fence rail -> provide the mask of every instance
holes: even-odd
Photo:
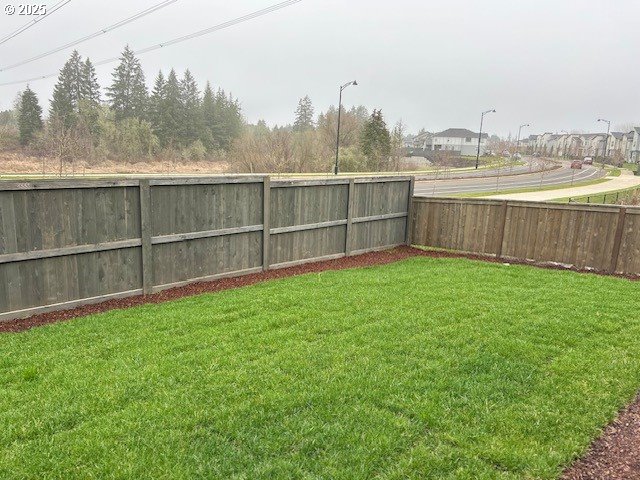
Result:
[[[552,262],[611,273],[640,275],[640,208],[619,206],[574,204],[566,205],[547,203],[470,199],[415,197],[412,202],[412,243],[421,245],[495,256],[502,258],[539,262]]]
[[[380,177],[290,180],[273,180],[266,175],[195,178],[158,178],[99,181],[68,180],[0,183],[0,321],[120,297],[153,292],[194,282],[253,273],[263,270],[361,253],[406,243],[409,235],[407,224],[413,185],[412,177]]]

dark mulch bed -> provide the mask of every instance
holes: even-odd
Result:
[[[90,305],[86,305],[70,309],[39,314],[23,319],[18,319],[0,323],[0,332],[20,332],[39,326],[115,309],[128,308],[149,303],[161,303],[187,296],[230,289],[255,284],[263,281],[308,273],[385,264],[404,259],[418,254],[422,251],[407,247],[402,247],[389,250],[369,253],[332,260],[312,263],[230,278],[226,278],[207,282],[199,282],[184,286],[165,290],[154,294],[146,295],[140,295],[119,299],[114,299]]]
[[[267,280],[309,273],[386,264],[415,256],[424,256],[436,258],[463,258],[501,263],[525,264],[544,268],[564,270],[585,271],[553,263],[542,264],[528,261],[505,260],[490,256],[435,250],[424,250],[406,246],[402,246],[388,250],[373,252],[326,261],[316,262],[242,276],[206,282],[199,282],[181,287],[174,288],[150,295],[140,295],[119,299],[114,299],[95,304],[82,306],[71,309],[38,314],[27,318],[0,322],[0,332],[20,332],[39,326],[115,309],[127,308],[148,303],[160,303],[192,295],[218,291],[250,285]],[[615,275],[622,277],[637,280],[635,276]],[[589,270],[588,273],[601,274],[607,273]]]
[[[621,412],[617,418],[606,428],[601,436],[591,446],[587,454],[566,470],[561,478],[565,480],[584,480],[598,479],[617,480],[640,479],[640,395],[633,403]]]
[[[72,309],[35,315],[25,319],[19,319],[0,323],[0,332],[20,332],[39,326],[115,309],[131,307],[148,303],[160,303],[192,295],[229,289],[255,284],[263,281],[308,273],[386,264],[416,256],[424,256],[438,258],[465,258],[502,263],[506,260],[487,256],[440,251],[424,250],[404,246],[384,251],[374,252],[327,261],[317,262],[243,276],[193,284],[167,290],[154,294],[111,300],[96,304],[83,306]],[[628,407],[606,428],[601,437],[593,443],[586,455],[564,472],[561,480],[612,479],[640,479],[640,396]],[[567,270],[566,266],[554,264],[537,264],[526,261],[509,261],[509,263],[527,264],[547,268]],[[604,274],[604,272],[589,271],[591,273]],[[637,277],[623,276],[636,280]]]

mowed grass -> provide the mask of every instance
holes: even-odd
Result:
[[[599,431],[633,397],[640,384],[640,297],[637,283],[615,278],[455,259],[414,258],[386,266],[305,275],[234,290],[92,316],[16,334],[0,334],[0,478],[247,479],[451,479],[555,478],[575,456],[582,454]]]

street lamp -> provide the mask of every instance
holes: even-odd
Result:
[[[516,155],[519,155],[519,147],[521,135],[521,131],[523,127],[528,127],[531,125],[529,124],[523,124],[519,126],[517,138],[516,147]],[[513,164],[513,162],[510,162],[510,172],[512,172]]]
[[[521,131],[523,127],[528,127],[531,125],[529,124],[523,124],[519,126],[519,128],[517,137],[516,152],[517,153],[519,153],[519,146],[521,135]]]
[[[605,119],[600,118],[596,121],[601,122],[606,122],[608,126],[607,128],[607,132],[605,140],[604,149],[603,153],[602,168],[604,169],[605,165],[607,149],[608,145],[608,140],[610,132],[610,121]]]
[[[340,86],[339,103],[338,113],[337,128],[336,151],[334,171],[334,174],[338,174],[339,145],[340,137],[340,131],[341,109],[341,105],[342,93],[344,89],[351,85],[357,86],[359,84],[355,80],[344,84]]]
[[[482,112],[481,119],[479,136],[478,137],[478,143],[476,161],[475,165],[475,169],[478,169],[479,163],[480,150],[482,133],[483,123],[484,116],[489,113],[494,113],[497,111],[494,109],[490,110],[489,110]]]

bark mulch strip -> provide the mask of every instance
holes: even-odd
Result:
[[[563,473],[562,480],[605,480],[619,480],[640,479],[640,395],[634,402],[621,412],[617,418],[605,429],[600,437],[594,441],[587,453]]]
[[[133,296],[120,299],[114,299],[94,304],[81,306],[71,309],[37,314],[27,318],[0,322],[0,332],[21,332],[35,327],[111,310],[128,308],[149,303],[161,303],[188,296],[230,289],[255,284],[263,281],[308,273],[385,264],[397,261],[414,256],[419,255],[421,251],[407,246],[384,251],[374,252],[327,261],[317,262],[252,274],[206,282],[199,282],[184,286],[165,290],[154,294]]]
[[[115,309],[127,308],[149,303],[162,303],[187,296],[230,289],[255,284],[263,281],[308,273],[387,264],[415,256],[424,256],[436,258],[463,258],[501,263],[506,263],[504,260],[489,256],[430,250],[425,250],[404,246],[384,251],[374,252],[327,261],[317,262],[243,276],[207,282],[201,282],[148,295],[141,295],[120,299],[109,300],[101,303],[82,306],[72,309],[40,314],[25,318],[0,323],[0,332],[20,332],[39,326]],[[604,431],[601,437],[594,442],[585,456],[578,460],[562,474],[561,480],[612,479],[640,479],[640,396],[622,412]],[[509,261],[509,263],[524,264],[553,269],[583,271],[578,269],[554,264],[537,264],[526,261]],[[637,280],[636,276],[615,275]],[[589,271],[589,273],[604,274],[603,272]]]
[[[607,274],[591,270],[582,270],[557,264],[541,264],[529,261],[505,260],[486,255],[470,254],[438,250],[425,250],[406,246],[402,246],[388,250],[373,252],[327,261],[316,262],[242,276],[206,282],[200,282],[148,295],[140,295],[119,299],[114,299],[90,305],[82,306],[71,309],[38,314],[26,318],[0,322],[0,332],[21,332],[39,326],[116,309],[128,308],[149,303],[160,303],[177,299],[181,297],[236,288],[269,280],[308,273],[387,264],[415,256],[425,256],[435,258],[463,258],[500,263],[522,264],[551,269],[569,270],[598,274]],[[614,275],[620,277],[637,280],[638,276],[622,275]]]

